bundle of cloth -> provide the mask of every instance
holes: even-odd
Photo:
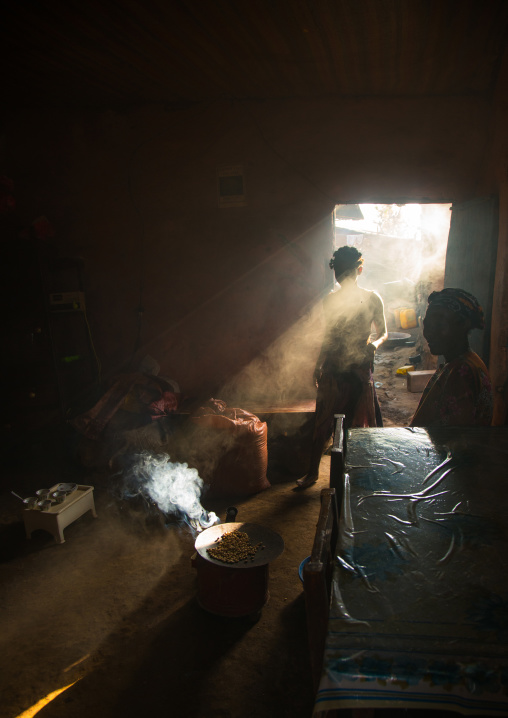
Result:
[[[176,382],[155,375],[142,373],[131,373],[119,376],[112,385],[91,409],[77,416],[69,422],[78,432],[90,439],[98,439],[106,427],[120,410],[139,415],[139,424],[149,423],[175,412],[178,408],[180,397],[179,389]]]

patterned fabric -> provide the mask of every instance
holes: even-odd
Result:
[[[479,356],[471,350],[456,359],[445,364],[432,376],[423,393],[416,411],[411,422],[411,426],[490,426],[493,418],[493,396],[491,383],[487,368]]]
[[[471,322],[471,328],[484,329],[484,317],[483,310],[477,299],[471,294],[462,289],[454,288],[446,288],[439,292],[432,292],[428,299],[429,305],[444,307],[467,319]]]
[[[321,679],[315,702],[314,717],[325,718],[329,711],[354,708],[384,709],[388,716],[393,709],[452,710],[468,715],[508,715],[508,575],[504,567],[508,548],[508,495],[504,488],[508,434],[507,427],[351,429],[347,435],[341,496],[342,506],[336,563],[333,568],[332,593]]]
[[[333,434],[334,414],[345,414],[345,427],[373,427],[377,425],[375,404],[376,400],[372,374],[370,366],[356,368],[346,373],[336,374],[329,372],[324,372],[320,380],[317,393],[314,438],[322,435],[325,440]]]

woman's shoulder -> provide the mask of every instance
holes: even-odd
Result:
[[[375,307],[383,306],[383,302],[381,296],[374,290],[366,289],[357,285],[355,288],[353,293],[344,291],[340,286],[336,287],[327,294],[323,299],[323,305],[325,308],[340,305],[345,301],[350,302],[352,298],[356,304],[362,303]]]
[[[473,351],[470,350],[463,355],[463,360],[476,369],[480,371],[488,374],[488,369],[483,361],[480,356]]]
[[[381,300],[381,297],[377,291],[375,290],[365,288],[357,284],[357,288],[358,292],[362,293],[365,297],[374,298],[380,300]]]
[[[336,287],[323,297],[322,301],[324,307],[329,306],[333,304],[339,300],[340,294],[340,287]]]
[[[480,356],[473,351],[469,350],[455,359],[450,364],[450,371],[458,372],[464,375],[482,373],[488,375],[488,370]]]
[[[488,370],[479,355],[472,351],[468,351],[445,366],[444,374],[450,384],[459,385],[465,390],[469,388],[479,392],[484,389],[491,390],[491,382]]]
[[[373,290],[366,289],[361,287],[358,288],[362,293],[366,301],[368,301],[371,305],[376,307],[383,306],[383,301],[380,295],[377,291]]]

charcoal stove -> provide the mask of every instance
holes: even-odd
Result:
[[[216,615],[231,617],[247,616],[259,612],[269,599],[268,583],[269,573],[269,563],[279,556],[284,550],[284,541],[280,535],[268,528],[248,522],[227,522],[210,527],[199,534],[195,542],[196,554],[194,564],[197,571],[197,582],[198,586],[197,599],[201,607],[207,611]],[[246,532],[252,545],[260,543],[265,547],[258,550],[253,558],[247,562],[241,560],[233,564],[227,564],[212,557],[208,552],[224,534],[236,530]]]

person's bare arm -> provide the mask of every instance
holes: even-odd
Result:
[[[381,297],[376,293],[373,294],[374,310],[374,317],[372,323],[376,331],[375,339],[371,342],[376,350],[385,341],[388,335],[384,310],[384,306]]]
[[[375,352],[386,339],[388,335],[383,302],[380,296],[375,292],[373,292],[371,301],[373,302],[374,308],[372,324],[375,330],[375,338],[369,342],[367,346],[367,351],[372,361],[374,357]]]

